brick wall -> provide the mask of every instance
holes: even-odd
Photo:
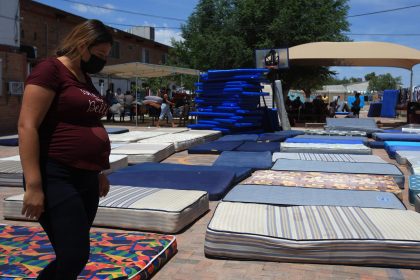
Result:
[[[8,94],[7,85],[9,81],[24,81],[26,74],[26,67],[27,63],[26,59],[26,55],[21,54],[17,53],[5,52],[0,51],[0,58],[2,61],[2,83],[1,83],[3,95],[0,98],[0,135],[13,134],[17,132],[17,122],[19,114],[21,102],[21,96],[13,96]]]

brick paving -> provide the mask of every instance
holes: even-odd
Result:
[[[281,279],[296,280],[341,279],[358,279],[363,280],[384,279],[395,280],[400,279],[413,280],[420,279],[418,270],[352,266],[334,265],[300,264],[296,263],[281,263],[261,261],[244,261],[209,259],[204,256],[204,239],[206,227],[218,202],[211,202],[209,211],[192,225],[177,235],[177,239],[179,252],[152,278],[156,280],[198,280],[234,280],[239,279],[243,280],[260,279],[268,280]],[[168,162],[188,164],[205,164],[209,165],[218,157],[213,155],[190,155],[186,152],[182,152],[173,155],[163,162]],[[11,187],[0,187],[0,199],[22,192],[21,188]],[[0,147],[0,158],[19,154],[17,148],[12,147]],[[4,220],[2,206],[0,206],[0,223],[19,225],[36,225],[36,223]],[[394,160],[389,159],[384,150],[374,150],[374,154],[378,155],[390,162],[396,164]],[[414,209],[407,201],[407,179],[404,191],[404,202],[408,209]],[[405,175],[409,174],[406,167],[400,166]],[[105,231],[117,231],[114,229],[101,229]]]

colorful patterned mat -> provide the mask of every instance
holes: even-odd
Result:
[[[80,275],[80,279],[131,279],[140,280],[148,279],[166,263],[177,251],[177,244],[174,236],[153,234],[134,233],[91,232],[91,255],[89,261],[84,270]],[[38,227],[32,227],[0,225],[0,279],[22,279],[35,278],[44,267],[55,258],[52,248],[44,231]]]
[[[377,191],[382,191],[394,193],[398,198],[402,200],[402,191],[391,176],[377,175],[353,174],[330,173],[314,172],[295,172],[283,171],[261,170],[253,173],[251,177],[241,182],[241,184],[262,185],[273,185],[293,187],[323,188],[334,189],[362,190]]]

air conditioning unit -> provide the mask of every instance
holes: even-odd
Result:
[[[23,95],[24,89],[24,82],[18,81],[10,81],[8,84],[8,91],[10,95]]]

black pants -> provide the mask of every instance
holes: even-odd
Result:
[[[99,200],[98,172],[82,170],[69,167],[51,160],[48,160],[41,164],[41,171],[43,182],[43,188],[45,196],[45,211],[40,217],[39,222],[47,234],[56,254],[56,259],[47,266],[39,275],[37,279],[45,279],[52,280],[56,279],[65,280],[75,280],[85,266],[89,258],[90,246],[89,232],[96,214]]]

